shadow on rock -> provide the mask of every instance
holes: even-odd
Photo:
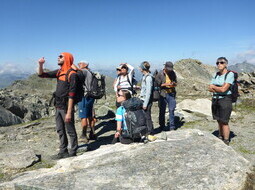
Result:
[[[231,139],[237,136],[233,131],[230,131],[230,142],[231,140]],[[219,130],[215,130],[212,134],[217,137],[219,136]]]
[[[115,117],[115,113],[113,111],[109,110],[108,111],[106,115],[97,117],[97,119],[102,120],[110,119]]]
[[[174,121],[175,119],[175,130],[179,129],[180,128],[184,125],[185,121],[183,120],[184,119],[177,116],[176,115]],[[156,128],[154,125],[154,134],[156,134],[160,133],[166,129],[163,129],[159,127]],[[167,127],[169,124],[169,122],[167,122]]]
[[[183,120],[184,119],[177,116],[176,115],[174,119],[175,121],[176,131],[179,127],[180,128],[184,125],[185,121]]]
[[[111,131],[115,131],[116,129],[116,123],[114,119],[108,121],[104,121],[95,126],[96,131],[97,130],[99,129],[99,132],[98,130],[97,135],[98,137],[96,141],[90,143],[89,146],[89,150],[94,150],[98,149],[101,145],[104,145],[111,144],[112,141],[114,136],[114,132],[112,132],[112,134],[109,134],[110,130]],[[105,133],[106,135],[104,135]],[[107,135],[108,133],[109,135]]]

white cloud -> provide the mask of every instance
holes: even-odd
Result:
[[[236,57],[231,61],[235,64],[236,63],[241,63],[245,61],[249,62],[247,63],[255,64],[255,49],[249,49],[251,50],[247,50],[243,52],[237,54]]]
[[[19,73],[23,74],[28,73],[28,71],[24,71],[24,69],[18,66],[20,65],[16,64],[10,63],[7,63],[0,65],[0,74],[12,74]]]

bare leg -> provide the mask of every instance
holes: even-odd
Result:
[[[95,123],[96,121],[95,116],[95,112],[93,109],[93,112],[92,117],[88,118],[88,120],[87,120],[89,124],[90,128],[91,126],[90,139],[96,140],[97,138],[97,137],[95,133]]]
[[[87,127],[88,125],[87,118],[82,118],[81,121],[82,134],[80,138],[83,139],[88,139],[87,136]]]
[[[230,132],[230,128],[228,124],[228,123],[217,122],[219,123],[219,127],[223,138],[223,140],[228,146],[229,144]]]
[[[220,121],[218,121],[219,137],[218,135],[218,137],[223,140],[223,132],[222,125]]]

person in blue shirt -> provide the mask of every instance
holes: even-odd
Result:
[[[129,90],[119,90],[117,94],[117,102],[122,106],[118,107],[118,108],[116,112],[116,116],[115,120],[117,121],[117,128],[116,132],[114,136],[114,140],[112,141],[116,141],[119,137],[120,142],[124,144],[129,144],[133,142],[133,140],[131,139],[122,138],[122,132],[127,129],[125,118],[125,115],[126,111],[124,107],[122,105],[123,102],[131,98],[131,94]]]
[[[219,57],[217,60],[216,64],[219,71],[214,75],[209,86],[209,91],[213,93],[212,102],[212,111],[213,119],[217,120],[219,129],[219,138],[223,140],[225,144],[229,145],[230,129],[229,125],[229,121],[232,110],[232,105],[231,92],[230,88],[234,81],[234,76],[233,72],[229,72],[227,69],[228,64],[228,60],[224,57]]]

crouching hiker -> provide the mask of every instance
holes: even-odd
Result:
[[[219,59],[218,57],[216,64],[219,71],[215,75],[212,79],[210,84],[209,87],[209,92],[213,92],[212,103],[212,111],[213,119],[217,120],[218,124],[219,131],[219,135],[218,137],[223,140],[225,144],[229,145],[229,138],[230,134],[229,121],[232,110],[232,100],[231,96],[232,92],[231,92],[230,88],[234,81],[234,73],[227,70],[228,60],[224,57],[220,57]]]
[[[56,130],[59,136],[60,141],[59,152],[57,155],[53,156],[53,159],[59,159],[68,157],[72,156],[76,156],[76,152],[78,147],[77,135],[75,127],[74,118],[74,105],[76,90],[76,85],[77,77],[76,72],[71,69],[71,65],[73,64],[73,58],[72,54],[68,53],[61,53],[58,57],[58,64],[60,67],[60,69],[49,72],[43,72],[43,65],[45,62],[44,57],[38,60],[39,65],[38,76],[44,78],[57,78],[57,83],[56,90],[54,94],[55,98],[54,103],[56,110],[55,116],[56,124]],[[70,150],[67,149],[68,145],[68,140],[66,132],[67,132],[70,138],[70,142],[71,146]]]
[[[135,97],[131,98],[131,93],[127,90],[121,90],[118,92],[117,101],[122,105],[117,109],[116,113],[117,129],[114,137],[113,143],[117,142],[118,137],[122,144],[129,144],[135,141],[139,142],[145,139],[148,134],[148,127],[147,127],[145,114],[143,108],[142,110],[143,103],[139,98]]]

